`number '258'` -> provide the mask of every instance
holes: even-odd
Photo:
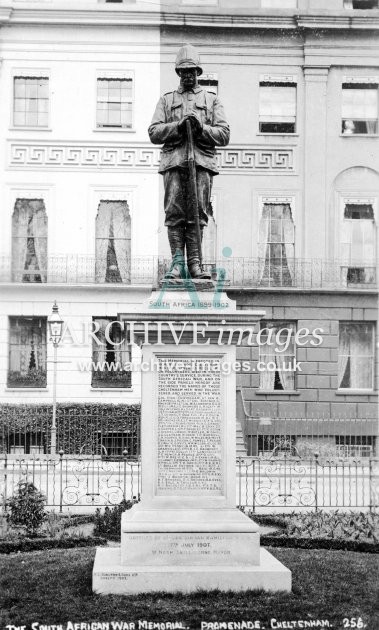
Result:
[[[364,628],[366,627],[361,617],[355,618],[351,617],[353,618],[344,618],[343,621],[343,627],[346,628]]]

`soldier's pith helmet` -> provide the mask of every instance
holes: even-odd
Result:
[[[199,55],[194,47],[190,44],[186,44],[181,48],[179,50],[176,58],[175,67],[176,73],[179,74],[179,70],[187,68],[197,68],[199,76],[203,72],[202,68],[200,64],[200,59]]]

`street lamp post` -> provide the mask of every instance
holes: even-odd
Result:
[[[48,318],[48,323],[50,339],[53,344],[54,353],[53,360],[53,411],[51,433],[51,442],[50,451],[51,455],[56,455],[56,396],[57,374],[57,349],[62,337],[63,323],[64,323],[59,314],[57,302],[55,300],[51,314]]]

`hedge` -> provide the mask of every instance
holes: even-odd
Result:
[[[120,404],[98,403],[57,403],[57,419],[67,416],[74,416],[76,421],[79,418],[97,417],[111,419],[114,415],[121,416],[129,420],[140,420],[140,404]],[[27,424],[28,427],[39,426],[42,421],[52,417],[52,405],[48,404],[26,404],[0,403],[0,420],[7,428],[19,428]]]
[[[260,538],[261,545],[273,547],[295,548],[302,549],[315,549],[338,550],[371,553],[374,554],[379,554],[379,544],[338,539],[312,538],[299,538],[282,536],[262,535]],[[7,554],[21,552],[29,552],[38,550],[57,549],[66,549],[78,547],[84,547],[103,546],[107,545],[107,539],[102,537],[69,537],[61,539],[49,538],[25,538],[14,541],[0,541],[0,554]]]
[[[6,554],[22,552],[29,552],[38,550],[57,549],[68,549],[78,547],[106,546],[107,540],[101,537],[66,537],[61,539],[53,538],[24,538],[13,541],[0,541],[0,554]]]
[[[317,549],[338,550],[362,552],[377,554],[379,553],[379,543],[359,542],[360,541],[338,539],[316,538],[309,538],[291,537],[280,535],[261,535],[260,539],[261,545],[275,547],[280,547],[306,549]]]
[[[140,419],[141,413],[140,404],[131,404],[75,403],[57,403],[57,439],[58,449],[71,454],[82,452],[83,446],[89,451],[97,451],[99,447],[99,434],[109,432],[124,432],[127,438],[129,455],[137,456],[139,452]],[[14,404],[6,403],[0,405],[0,450],[7,451],[7,441],[12,434],[19,433],[39,435],[48,453],[50,449],[49,441],[51,429],[52,415],[52,406],[44,404]]]

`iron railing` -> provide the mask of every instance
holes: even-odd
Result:
[[[345,460],[338,458],[320,459],[317,454],[312,458],[289,457],[284,454],[280,457],[239,459],[237,465],[237,506],[251,508],[253,512],[278,511],[283,512],[298,509],[342,509],[346,510],[363,509],[377,510],[379,506],[379,460],[374,458],[351,459]]]
[[[84,456],[64,456],[62,452],[56,457],[39,458],[11,457],[4,455],[0,455],[0,503],[5,511],[7,507],[7,501],[15,492],[19,481],[28,481],[33,483],[45,497],[47,506],[51,509],[62,512],[66,511],[83,513],[92,510],[97,507],[117,505],[124,499],[138,499],[141,493],[141,469],[139,457],[136,461],[130,461],[125,457],[110,461],[105,461],[94,455]]]
[[[374,289],[377,285],[376,269],[372,262],[348,265],[342,262],[317,259],[301,259],[287,260],[284,267],[279,261],[256,258],[234,257],[212,261],[205,260],[204,265],[211,273],[214,279],[218,276],[220,268],[225,270],[225,278],[227,285],[232,287],[314,289]],[[99,284],[96,272],[96,261],[95,256],[73,255],[49,255],[47,269],[39,270],[15,269],[9,256],[0,256],[0,282],[22,282],[26,284],[46,283],[59,284]],[[157,286],[163,279],[171,264],[170,259],[155,256],[131,257],[129,272],[120,284],[128,285],[132,284]]]
[[[331,509],[358,510],[377,510],[379,506],[379,459],[367,458],[360,460],[321,460],[317,457],[304,458],[284,457],[238,459],[236,467],[236,507],[251,509],[255,512]],[[140,459],[128,461],[126,457],[106,461],[94,455],[65,455],[61,452],[58,456],[41,458],[34,455],[30,458],[19,456],[0,455],[0,507],[7,510],[7,501],[15,492],[19,481],[29,480],[44,494],[48,508],[57,511],[67,511],[79,513],[91,511],[96,507],[118,505],[122,499],[139,499],[143,494]]]
[[[45,496],[51,509],[67,510],[80,512],[90,510],[97,506],[114,505],[123,499],[138,498],[141,493],[140,432],[140,408],[134,405],[72,406],[62,404],[57,407],[57,455],[51,455],[52,407],[47,405],[1,405],[0,410],[0,504],[5,508],[7,499],[13,494],[19,481],[27,479],[33,482]],[[236,475],[236,506],[250,508],[256,511],[329,508],[360,509],[376,509],[379,504],[379,460],[377,456],[377,421],[372,419],[297,419],[247,418],[243,424],[247,455],[237,458]]]

